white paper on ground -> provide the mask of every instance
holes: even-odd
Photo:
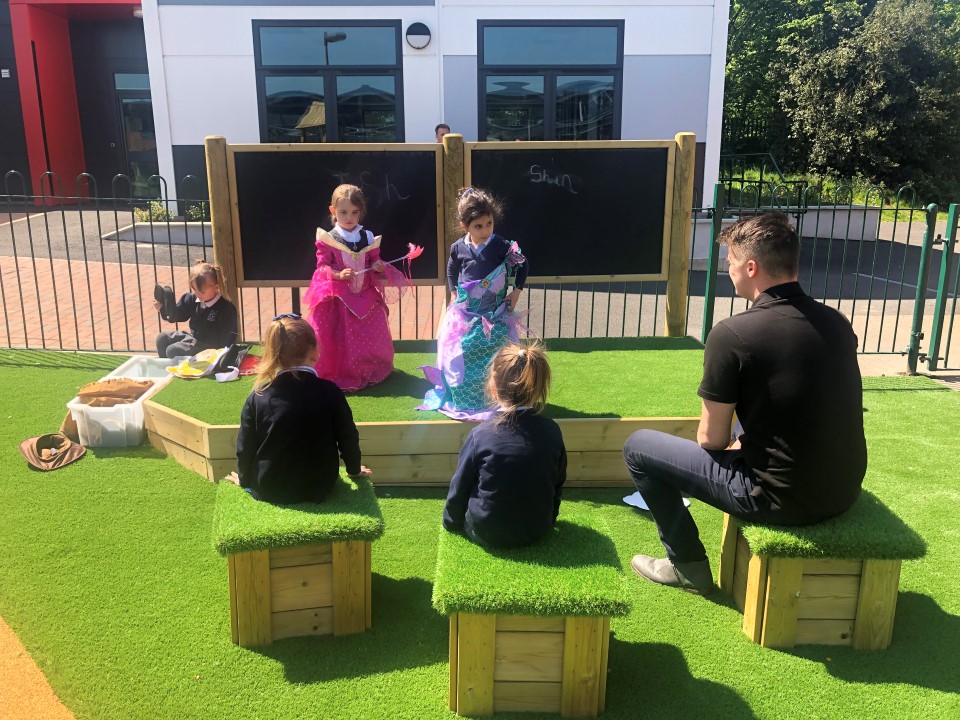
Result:
[[[622,501],[631,506],[642,510],[649,511],[649,509],[639,492],[636,492],[631,495],[624,497]],[[690,507],[690,500],[687,498],[683,498],[683,500],[685,507]]]

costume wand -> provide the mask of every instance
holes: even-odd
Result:
[[[421,246],[408,243],[408,253],[400,257],[390,261],[380,261],[386,264],[395,264],[405,260],[412,260],[420,256],[425,249]],[[353,274],[357,275],[365,273],[373,269],[372,267],[357,271]]]

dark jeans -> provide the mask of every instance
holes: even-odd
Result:
[[[156,339],[158,356],[161,358],[172,358],[180,356],[190,356],[195,354],[196,350],[197,342],[193,335],[185,331],[179,330],[171,330],[159,333]]]
[[[626,463],[637,489],[647,504],[657,525],[660,538],[671,561],[682,563],[706,560],[706,552],[689,510],[683,505],[683,493],[742,519],[765,523],[771,515],[769,505],[739,450],[705,450],[695,442],[652,430],[641,430],[632,434],[625,443],[623,452]]]

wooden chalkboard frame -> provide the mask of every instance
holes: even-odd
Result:
[[[307,287],[310,283],[309,279],[280,279],[258,280],[248,279],[244,273],[239,210],[237,194],[236,157],[240,154],[250,152],[262,153],[269,152],[380,152],[433,152],[435,157],[436,223],[437,265],[434,276],[412,280],[413,285],[436,285],[446,281],[446,246],[444,240],[442,183],[443,179],[443,161],[442,146],[435,143],[365,143],[361,145],[353,143],[304,143],[288,144],[267,143],[263,144],[226,144],[227,177],[232,226],[232,247],[235,270],[236,287]]]
[[[658,281],[669,279],[671,231],[671,222],[674,198],[674,183],[677,158],[677,142],[673,140],[628,141],[531,141],[515,143],[505,142],[474,142],[464,143],[464,172],[466,185],[472,184],[473,153],[488,151],[505,152],[538,150],[557,150],[563,152],[574,151],[578,149],[667,149],[667,158],[664,189],[663,243],[660,269],[659,273],[544,276],[532,276],[527,279],[527,284],[541,284],[563,282],[593,282]]]

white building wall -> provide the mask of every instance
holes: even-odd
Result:
[[[401,35],[412,22],[424,22],[434,37],[426,49],[416,51],[403,42],[403,102],[406,141],[432,141],[434,124],[444,121],[470,141],[477,138],[477,20],[521,19],[525,20],[614,19],[624,21],[624,72],[621,131],[623,139],[661,139],[682,131],[696,132],[698,142],[706,142],[705,188],[711,188],[717,177],[729,0],[648,0],[596,3],[577,0],[526,1],[522,6],[515,0],[437,0],[435,5],[375,5],[369,0],[297,0],[299,5],[255,5],[247,0],[167,0],[144,0],[143,8],[161,175],[174,178],[172,146],[198,146],[207,135],[224,135],[230,143],[258,143],[260,135],[255,74],[253,20],[308,20],[331,21],[384,19],[401,21]]]

